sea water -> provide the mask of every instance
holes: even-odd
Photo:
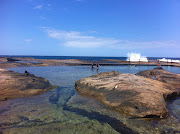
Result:
[[[0,57],[20,57],[24,58],[22,57],[28,58],[43,59],[56,59],[60,60],[73,59],[84,60],[92,62],[97,61],[95,62],[100,62],[104,59],[109,59],[122,60],[126,61],[129,57],[111,57],[103,56],[105,57],[99,56],[25,56],[19,55],[21,56],[15,55],[16,56],[10,55],[0,55]],[[180,58],[174,57],[147,57],[148,60],[152,60],[163,59],[161,58],[176,60],[180,60]]]
[[[91,98],[79,96],[75,89],[74,85],[76,81],[82,78],[90,76],[98,73],[112,71],[118,71],[122,73],[130,73],[135,74],[140,71],[147,70],[155,68],[155,66],[100,66],[99,70],[95,69],[97,68],[92,69],[88,66],[49,66],[45,67],[24,67],[10,68],[8,69],[17,72],[22,73],[26,70],[30,73],[34,74],[39,77],[43,77],[49,80],[52,85],[60,86],[58,88],[52,91],[46,92],[42,94],[29,97],[19,98],[0,102],[0,132],[9,133],[65,133],[63,134],[80,133],[84,134],[86,133],[90,134],[101,133],[135,133],[135,131],[140,133],[153,133],[170,132],[178,129],[177,125],[173,126],[173,122],[176,125],[178,120],[170,118],[163,122],[163,120],[159,121],[148,122],[143,120],[136,119],[132,119],[125,117],[118,113],[104,106],[98,101]],[[174,112],[171,110],[173,114],[175,114],[178,119],[180,116],[178,111],[180,106],[177,99],[174,104],[172,101],[170,108],[177,108]],[[166,67],[165,65],[164,69],[171,72],[176,73],[180,73],[180,68],[176,67]]]

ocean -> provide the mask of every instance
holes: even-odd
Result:
[[[76,59],[80,60],[95,61],[100,61],[104,59],[110,59],[121,60],[125,60],[129,57],[102,57],[98,56],[100,57],[96,56],[27,56],[23,55],[25,56],[21,55],[22,56],[16,55],[1,55],[0,57],[24,57],[28,58],[27,57],[31,58],[40,59],[58,59],[62,60],[67,59]],[[180,60],[180,58],[174,57],[147,57],[148,60],[155,60],[164,58],[169,59],[176,60]]]

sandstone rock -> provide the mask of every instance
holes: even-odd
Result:
[[[127,115],[139,117],[151,117],[155,116],[160,117],[165,117],[169,114],[166,107],[166,103],[164,98],[164,94],[172,94],[173,91],[169,89],[169,85],[159,81],[131,74],[125,74],[114,71],[112,72],[108,72],[102,73],[85,78],[84,78],[80,80],[75,83],[75,87],[77,91],[80,95],[83,95],[93,97],[97,99],[107,106],[118,111],[118,112],[123,113]]]
[[[6,100],[14,98],[21,97],[29,96],[39,94],[52,89],[55,88],[55,87],[50,84],[47,80],[41,77],[36,77],[35,75],[31,74],[30,74],[27,76],[26,74],[16,73],[11,71],[7,71],[3,69],[0,69],[0,101],[2,100]]]
[[[173,93],[171,94],[164,94],[165,99],[173,99],[175,97],[180,95],[180,74],[172,73],[167,71],[163,69],[160,69],[156,68],[152,70],[148,70],[142,71],[136,74],[136,75],[143,76],[148,78],[153,79],[160,81],[169,85],[169,89],[173,91]]]
[[[171,87],[171,88],[175,90],[176,89],[180,89],[180,74],[172,73],[167,71],[163,69],[158,69],[156,68],[152,70],[148,70],[142,71],[136,74],[136,75],[143,76],[148,78],[155,79],[162,82],[169,84]]]

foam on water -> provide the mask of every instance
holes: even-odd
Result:
[[[176,60],[163,58],[161,59],[157,59],[161,62],[171,62],[180,63],[180,60]]]
[[[147,60],[146,56],[141,56],[141,54],[139,53],[128,53],[127,56],[127,58],[128,56],[127,61],[139,62],[138,61],[148,62],[148,58]]]

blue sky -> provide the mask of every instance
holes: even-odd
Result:
[[[126,56],[128,52],[136,52],[146,56],[176,57],[180,57],[180,0],[0,0],[0,55],[34,55],[77,56]]]

